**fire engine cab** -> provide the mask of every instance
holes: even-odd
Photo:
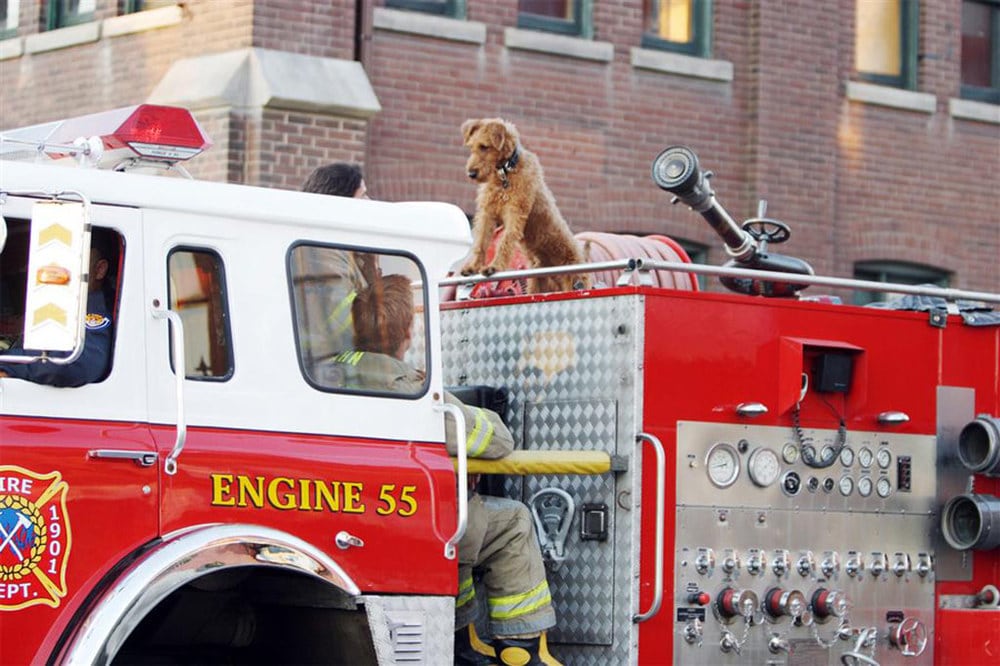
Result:
[[[466,298],[471,283],[529,276],[550,268],[471,278],[444,277],[471,245],[466,215],[451,204],[377,202],[186,179],[182,164],[212,143],[184,109],[142,105],[5,133],[0,144],[0,640],[0,663],[235,663],[452,664],[458,541],[465,529],[467,476],[483,473],[480,491],[523,500],[532,512],[559,621],[548,637],[551,651],[565,664],[986,664],[1000,660],[1000,321],[997,294],[816,276],[806,262],[772,251],[790,229],[763,214],[740,225],[724,210],[692,150],[668,146],[652,165],[653,181],[717,230],[732,260],[723,267],[691,264],[682,253],[621,255],[566,270],[591,273],[593,287],[577,292]],[[332,361],[350,349],[350,309],[357,266],[366,263],[411,280],[416,311],[408,363],[425,373],[421,389],[408,393],[359,390]],[[513,455],[494,462],[447,456],[445,416],[467,425],[442,399],[446,389],[501,411],[518,443]],[[826,288],[890,292],[892,307],[859,307],[808,294]],[[720,279],[730,292],[699,291],[695,275]]]

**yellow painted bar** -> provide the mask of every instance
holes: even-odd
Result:
[[[468,473],[473,474],[509,474],[518,475],[541,474],[568,474],[587,475],[602,474],[611,471],[611,456],[605,451],[550,451],[516,450],[503,459],[488,460],[473,458],[468,458]],[[456,466],[458,460],[452,460]]]

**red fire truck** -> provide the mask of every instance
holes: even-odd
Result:
[[[85,337],[99,330],[110,338],[108,359],[97,380],[65,388],[8,376],[0,384],[0,663],[234,663],[451,664],[457,543],[466,525],[466,476],[484,473],[481,491],[522,499],[532,511],[560,624],[549,634],[550,649],[566,664],[987,664],[1000,660],[1000,327],[995,309],[1000,295],[816,276],[806,262],[772,251],[790,232],[762,214],[740,226],[723,208],[690,149],[670,146],[653,163],[653,180],[716,229],[732,260],[721,268],[645,252],[567,269],[594,274],[594,288],[568,293],[463,299],[470,278],[443,278],[471,243],[466,216],[451,204],[376,202],[185,179],[181,162],[211,145],[193,118],[182,109],[143,105],[5,133],[0,149],[0,368],[42,366],[54,372],[82,362]],[[425,385],[412,395],[357,390],[330,363],[348,348],[352,268],[365,256],[412,281],[416,314],[409,362],[426,373]],[[515,453],[501,461],[452,460],[445,451],[446,388],[502,411],[518,443]],[[839,288],[888,292],[892,307],[857,307],[809,293]],[[100,235],[108,271],[91,275],[89,249]],[[731,293],[700,291],[694,274],[721,279]],[[99,288],[108,311],[96,317],[87,303]]]

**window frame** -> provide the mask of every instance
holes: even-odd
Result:
[[[574,37],[593,38],[592,7],[593,0],[566,0],[573,5],[575,19],[571,21],[522,12],[518,6],[517,27],[523,29],[554,33]]]
[[[166,257],[167,290],[167,302],[173,311],[177,312],[178,316],[182,316],[179,311],[173,309],[173,300],[171,272],[171,259],[178,253],[202,254],[213,257],[218,271],[220,302],[222,309],[222,323],[224,327],[225,344],[224,348],[228,358],[228,368],[226,373],[221,375],[190,375],[184,367],[185,380],[213,382],[225,382],[231,380],[235,374],[235,365],[236,361],[233,346],[233,341],[231,321],[231,309],[229,303],[225,264],[221,254],[216,250],[209,247],[183,244],[171,248]],[[172,372],[176,375],[177,371],[174,365],[174,331],[171,325],[168,340],[169,357],[168,361]],[[184,326],[185,337],[186,339],[188,328]],[[185,350],[189,347],[185,338]]]
[[[712,52],[712,32],[714,13],[713,0],[691,0],[692,6],[692,38],[690,42],[677,42],[665,39],[649,32],[644,28],[640,43],[641,47],[678,53],[705,58],[709,57]],[[646,26],[646,17],[644,13],[642,25]]]
[[[399,10],[419,12],[453,18],[464,19],[466,15],[466,6],[467,0],[385,0],[385,7]]]
[[[853,279],[888,283],[912,285],[931,284],[942,287],[948,287],[953,276],[952,272],[930,265],[907,261],[891,260],[865,260],[853,262]],[[854,290],[852,303],[856,305],[866,305],[877,302],[885,302],[889,292]]]
[[[303,239],[291,244],[286,254],[286,279],[296,357],[302,379],[315,390],[332,394],[370,396],[415,401],[424,397],[430,389],[431,349],[427,339],[430,329],[429,304],[429,295],[431,287],[425,267],[414,254],[404,250],[351,245]],[[305,367],[306,357],[299,322],[299,308],[296,296],[296,279],[303,277],[294,272],[294,257],[299,247],[313,250],[324,249],[343,252],[372,254],[382,257],[390,256],[404,259],[412,263],[419,273],[422,289],[418,315],[423,329],[422,334],[413,336],[407,358],[419,357],[423,364],[424,380],[421,389],[415,393],[406,393],[320,384],[314,377],[313,371]],[[413,349],[418,342],[423,346],[422,353]]]
[[[960,98],[995,104],[1000,104],[1000,0],[962,0],[961,4],[976,4],[988,6],[990,13],[990,21],[992,25],[992,50],[989,55],[990,61],[991,86],[986,87],[966,84],[960,82]]]
[[[17,36],[20,23],[19,19],[20,9],[20,0],[8,0],[7,8],[7,17],[3,24],[0,24],[0,40],[5,40]]]
[[[95,19],[96,3],[95,4],[95,11],[83,13],[69,14],[65,12],[64,0],[48,0],[46,8],[46,30],[54,30],[86,23],[91,22]]]
[[[855,62],[855,71],[860,80],[879,85],[909,90],[916,90],[917,86],[920,16],[919,0],[900,0],[900,73],[896,75],[875,74],[861,71]],[[855,39],[857,39],[856,28],[855,22]]]

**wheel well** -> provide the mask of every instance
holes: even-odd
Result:
[[[366,614],[347,593],[316,578],[288,569],[261,567],[230,567],[206,574],[188,582],[172,592],[145,614],[125,640],[113,663],[332,663],[377,664]]]

